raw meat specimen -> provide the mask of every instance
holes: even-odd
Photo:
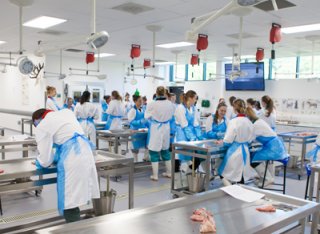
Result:
[[[206,208],[201,208],[194,211],[192,217],[191,215],[191,220],[197,222],[201,222],[200,229],[200,233],[216,233],[216,225],[213,216],[213,214],[205,209]]]
[[[262,212],[276,212],[276,208],[275,207],[271,205],[267,205],[267,206],[256,208],[257,211]]]

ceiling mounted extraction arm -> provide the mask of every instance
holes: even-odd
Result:
[[[260,3],[269,0],[231,0],[229,3],[222,8],[216,11],[211,12],[202,16],[196,17],[192,19],[191,24],[191,30],[187,31],[186,35],[186,39],[189,41],[195,41],[199,32],[205,27],[216,20],[222,16],[232,12],[240,8],[251,7]],[[276,0],[272,0],[272,5],[273,3],[274,10],[278,10],[278,6],[277,5]]]
[[[91,31],[92,29],[92,34],[88,37],[87,42],[88,45],[95,50],[100,48],[105,45],[108,41],[110,36],[109,35],[107,31],[101,31],[97,33],[96,30],[96,0],[92,0],[92,17],[91,22],[92,26]]]

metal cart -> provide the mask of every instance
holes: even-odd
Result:
[[[172,155],[171,160],[173,171],[172,169],[171,188],[171,193],[175,196],[180,197],[178,196],[183,196],[189,194],[193,194],[188,191],[188,187],[177,188],[175,184],[175,174],[174,170],[175,166],[175,160],[176,154],[181,154],[189,156],[193,158],[200,158],[206,160],[206,166],[205,171],[206,175],[210,175],[210,168],[211,160],[214,160],[223,157],[226,151],[226,147],[222,145],[224,144],[218,145],[215,140],[203,140],[205,141],[185,142],[178,142],[172,144]],[[209,190],[210,176],[206,176],[204,188],[206,192]]]
[[[56,183],[56,176],[48,178],[43,178],[43,175],[56,174],[57,170],[55,166],[50,167],[45,169],[37,170],[35,165],[32,164],[36,158],[24,158],[22,159],[0,161],[0,168],[5,171],[0,176],[0,196],[29,191],[36,191],[36,195],[40,194],[43,186]],[[134,166],[133,159],[124,157],[124,156],[112,154],[107,152],[97,151],[97,155],[95,157],[96,166],[99,178],[102,176],[113,175],[121,175],[128,174],[129,176],[128,190],[129,194],[128,199],[128,206],[130,210],[134,205],[133,180]]]
[[[236,199],[228,195],[221,190],[211,191],[193,196],[184,197],[179,199],[164,202],[149,208],[137,209],[99,217],[89,220],[84,220],[80,222],[57,226],[36,231],[37,234],[52,233],[58,234],[63,233],[75,234],[82,233],[129,233],[127,232],[143,234],[151,233],[155,234],[172,233],[177,233],[190,234],[199,233],[199,223],[191,222],[190,217],[195,209],[204,207],[213,213],[217,229],[217,233],[221,234],[242,233],[256,233],[269,234],[281,230],[300,231],[300,233],[304,233],[306,219],[309,215],[313,215],[312,229],[311,233],[316,234],[317,223],[315,222],[319,215],[320,205],[316,203],[249,187],[243,186],[244,188],[264,194],[266,196],[255,203],[247,203]],[[256,211],[256,208],[271,203],[276,203],[281,204],[289,209],[279,209],[273,213],[263,213]]]
[[[29,125],[30,131],[30,136],[34,135],[33,134],[33,123],[31,119],[26,118],[22,118],[21,121],[21,133],[22,135],[25,134],[25,125]]]
[[[309,144],[313,144],[316,140],[317,136],[317,133],[314,133],[314,135],[306,136],[302,136],[298,134],[302,133],[307,131],[296,131],[294,132],[281,133],[277,135],[283,138],[283,141],[288,144],[288,153],[292,156],[300,157],[300,160],[297,160],[296,164],[295,162],[292,168],[288,168],[289,173],[290,171],[296,173],[298,176],[299,181],[304,174],[305,174],[305,170],[304,166],[305,158],[307,151],[307,147]],[[292,148],[296,145],[294,144],[301,145],[301,154],[297,155],[292,154]]]
[[[23,158],[29,157],[28,156],[28,151],[35,150],[36,150],[36,142],[35,138],[29,137],[23,137],[23,135],[19,135],[15,136],[9,136],[3,137],[5,136],[0,136],[0,144],[1,148],[0,151],[2,154],[2,160],[6,159],[5,158],[5,153],[8,152],[13,152],[22,151],[22,154]],[[6,149],[7,146],[11,146],[7,148]],[[10,147],[13,146],[15,147]]]

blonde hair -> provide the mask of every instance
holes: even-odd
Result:
[[[237,99],[233,102],[233,106],[234,108],[237,112],[237,113],[241,114],[245,114],[246,110],[246,106],[245,102],[241,99]]]
[[[156,90],[156,95],[159,96],[165,96],[166,90],[164,87],[165,86],[158,86]]]
[[[248,107],[247,106],[245,113],[248,118],[253,122],[256,122],[254,121],[258,120],[258,118],[254,110],[252,109],[254,108]]]
[[[114,99],[122,101],[122,97],[120,95],[118,91],[112,91],[112,93],[111,94]]]
[[[52,86],[47,86],[46,89],[47,93],[51,93],[56,90],[56,88]]]

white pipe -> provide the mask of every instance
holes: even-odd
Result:
[[[205,20],[197,26],[195,27],[191,30],[194,34],[198,32],[207,25],[214,21],[218,18],[226,13],[236,6],[237,6],[236,2],[232,0],[232,1],[222,8],[216,12],[215,12]]]
[[[23,24],[22,26],[23,22],[23,10],[22,6],[19,6],[19,40],[20,38],[19,51],[21,55],[23,52]]]
[[[275,11],[278,11],[278,6],[276,2],[276,0],[272,0],[272,4]]]
[[[312,44],[312,62],[311,69],[313,75],[314,73],[314,56],[315,46],[315,42],[313,39]]]
[[[178,60],[178,53],[176,53],[176,59],[175,63],[176,61],[175,70],[175,77],[174,78],[178,77],[177,76],[177,72]]]
[[[62,73],[62,49],[60,49],[60,76]]]
[[[153,31],[153,67],[155,67],[155,57],[156,43],[156,33],[157,32]]]
[[[240,25],[239,40],[239,55],[238,55],[241,63],[242,46],[242,42],[243,30],[243,16],[241,16],[240,19]]]
[[[92,7],[91,11],[92,9],[92,13],[91,26],[92,24],[91,30],[93,34],[96,33],[96,0],[92,0]]]

